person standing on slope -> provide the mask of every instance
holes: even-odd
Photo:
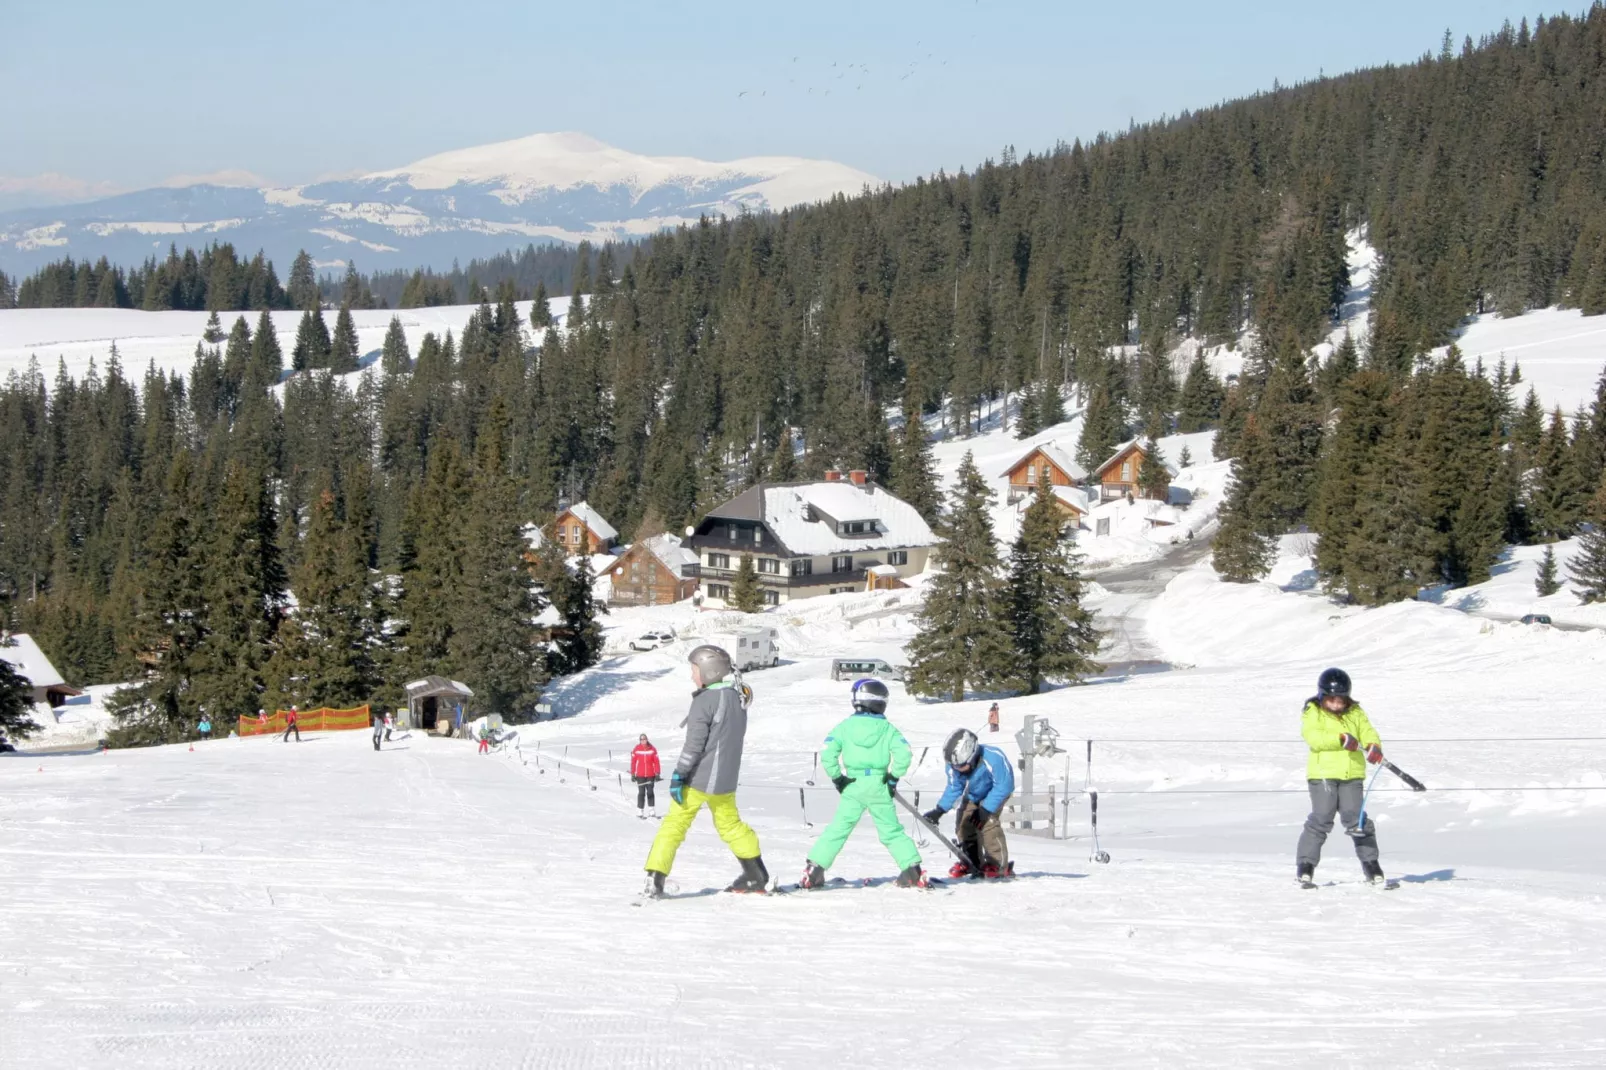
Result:
[[[644,819],[648,816],[656,817],[655,784],[660,777],[661,766],[658,753],[644,732],[639,737],[638,744],[631,753],[630,770],[637,789],[638,818]]]
[[[298,742],[302,741],[299,729],[298,718],[298,709],[293,703],[286,714],[286,722],[287,726],[282,741],[287,742],[291,733],[294,732]]]
[[[871,679],[861,679],[852,686],[852,706],[855,712],[832,729],[821,752],[821,764],[841,795],[834,817],[810,850],[800,887],[817,888],[825,884],[825,870],[830,867],[866,810],[870,812],[882,844],[888,849],[900,871],[895,884],[901,887],[926,887],[927,879],[920,865],[921,855],[900,824],[891,793],[912,762],[912,750],[902,734],[884,717],[890,693],[884,683]]]
[[[1014,773],[1009,759],[997,747],[980,745],[976,734],[962,727],[952,733],[944,747],[948,779],[946,790],[936,806],[921,816],[934,825],[952,808],[959,806],[956,822],[956,837],[967,855],[982,866],[980,876],[987,878],[1007,877],[1014,873],[999,815],[1014,789]],[[958,878],[975,875],[970,864],[956,862],[949,875]]]
[[[1365,880],[1374,884],[1385,884],[1373,822],[1368,818],[1360,828],[1367,763],[1378,764],[1384,759],[1379,737],[1363,708],[1351,697],[1352,681],[1342,669],[1329,668],[1319,676],[1317,694],[1305,703],[1301,719],[1301,732],[1310,749],[1307,765],[1307,778],[1312,807],[1299,839],[1296,852],[1297,880],[1304,887],[1314,887],[1314,872],[1336,814],[1353,840]]]
[[[671,805],[654,840],[645,865],[649,878],[648,895],[661,896],[676,854],[698,812],[707,804],[719,837],[728,845],[742,866],[742,873],[726,890],[734,892],[764,893],[769,882],[756,833],[740,818],[735,796],[743,750],[751,692],[737,680],[729,653],[719,646],[701,645],[688,654],[695,691],[685,725],[687,731],[682,750],[670,778]]]
[[[381,743],[384,734],[387,716],[376,710],[371,712],[371,723],[373,748],[377,751],[382,750]]]

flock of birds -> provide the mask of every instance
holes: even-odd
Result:
[[[863,91],[872,72],[868,64],[831,62],[828,67],[813,71],[822,78],[810,77],[807,66],[799,66],[802,56],[792,56],[790,68],[792,74],[787,80],[788,86],[797,86],[801,76],[806,95],[828,97],[834,88],[843,92],[848,91],[850,83],[853,92]],[[949,65],[946,58],[938,59],[934,53],[928,52],[923,57],[911,61],[901,68],[897,78],[899,82],[907,81],[915,75],[924,63],[928,68]],[[738,99],[768,97],[768,88],[755,90],[743,89],[736,94]],[[818,80],[822,84],[810,84]],[[916,41],[917,48],[922,44]],[[834,85],[839,82],[847,84]]]

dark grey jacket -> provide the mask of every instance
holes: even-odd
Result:
[[[748,715],[739,689],[726,680],[695,692],[685,724],[687,731],[683,748],[675,767],[689,787],[709,795],[731,794],[736,790]]]

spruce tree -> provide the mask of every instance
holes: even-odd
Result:
[[[1583,603],[1588,604],[1606,601],[1606,481],[1603,481],[1589,502],[1586,515],[1592,527],[1579,538],[1579,551],[1569,560],[1569,571],[1575,592]]]
[[[1560,584],[1557,577],[1558,573],[1553,545],[1547,545],[1543,556],[1538,567],[1535,584],[1536,593],[1541,597],[1552,595],[1560,589]]]
[[[1050,488],[1042,483],[1023,518],[1021,530],[1012,547],[1008,577],[1002,599],[1015,654],[1008,680],[1010,687],[1035,695],[1047,679],[1077,681],[1100,668],[1094,659],[1102,637],[1093,623],[1093,614],[1082,606],[1084,586],[1080,571],[1080,556],[1073,542],[1064,538],[1065,519]]]
[[[286,292],[293,307],[305,310],[316,308],[319,300],[319,289],[314,266],[310,256],[304,249],[299,251],[293,262],[286,287]]]
[[[1108,459],[1115,449],[1125,438],[1126,428],[1119,406],[1107,387],[1101,384],[1094,387],[1089,397],[1078,445],[1077,461],[1090,472]]]
[[[763,594],[758,578],[753,557],[749,554],[742,554],[731,588],[730,607],[742,613],[755,613],[761,611],[764,605]]]
[[[535,291],[530,314],[530,323],[532,330],[549,328],[553,323],[548,292],[544,281],[538,281]]]
[[[1018,397],[1018,412],[1015,429],[1015,436],[1019,441],[1029,438],[1042,429],[1040,404],[1036,388],[1028,382],[1020,391]]]
[[[781,483],[794,481],[797,477],[797,469],[794,444],[790,429],[783,429],[779,439],[766,467],[765,476],[766,481]]]
[[[329,366],[331,352],[331,342],[321,312],[309,308],[304,312],[299,324],[292,354],[291,368],[295,371],[324,368]]]
[[[24,739],[34,734],[38,727],[32,717],[32,688],[29,680],[18,673],[0,649],[0,735],[13,740]],[[0,648],[16,645],[9,635],[0,634]]]
[[[214,309],[208,319],[203,332],[203,340],[209,345],[216,345],[224,339],[218,312]]]
[[[917,408],[911,408],[904,414],[904,423],[892,464],[891,489],[896,496],[910,505],[929,523],[935,523],[940,509],[940,492],[923,423]]]
[[[250,364],[245,379],[248,385],[247,392],[253,393],[265,390],[278,382],[283,369],[283,356],[269,312],[264,310],[260,313],[256,329],[251,339]]]
[[[553,676],[573,674],[596,664],[600,659],[603,644],[601,627],[597,620],[597,615],[608,612],[605,606],[596,602],[592,591],[594,579],[588,555],[580,555],[571,569],[559,556],[562,577],[555,587],[549,587],[551,602],[560,615],[560,623],[552,629],[552,642],[547,658],[548,671]]]
[[[1038,421],[1040,429],[1048,429],[1065,421],[1064,393],[1059,382],[1052,378],[1041,387],[1037,397]]]
[[[1221,526],[1213,541],[1211,563],[1221,578],[1229,582],[1246,583],[1258,580],[1269,571],[1276,558],[1276,544],[1260,532],[1252,518],[1247,513],[1247,492],[1240,490],[1241,484],[1235,483],[1222,510]]]
[[[1213,427],[1220,418],[1225,391],[1201,352],[1195,356],[1188,369],[1178,402],[1177,433],[1196,433]]]
[[[343,304],[339,311],[331,346],[329,368],[336,374],[344,374],[356,371],[359,365],[360,351],[356,329],[349,305]]]
[[[913,694],[948,697],[953,702],[963,701],[966,685],[989,686],[1008,675],[1013,658],[1009,630],[999,605],[1003,585],[999,573],[1000,562],[991,524],[993,495],[968,452],[959,466],[948,510],[937,528],[942,540],[931,552],[938,571],[928,584],[923,605],[915,620],[920,633],[907,645],[910,658],[907,686]]]
[[[1141,462],[1138,484],[1143,497],[1154,501],[1168,502],[1171,482],[1171,474],[1166,465],[1155,442],[1151,439]]]
[[[380,363],[382,373],[388,379],[411,372],[412,360],[406,336],[400,318],[393,316],[388,326],[383,344]]]

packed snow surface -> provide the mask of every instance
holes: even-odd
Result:
[[[1606,1063],[1605,855],[1593,849],[1606,809],[1597,693],[1606,635],[1482,623],[1432,604],[1340,611],[1300,588],[1294,547],[1275,584],[1224,585],[1204,563],[1182,570],[1147,620],[1165,651],[1196,666],[1002,701],[1005,732],[986,738],[1016,756],[1013,731],[1028,712],[1049,718],[1068,753],[1033,760],[1038,789],[1071,790],[1062,839],[1012,834],[1018,880],[919,893],[890,887],[891,861],[863,823],[831,873],[879,883],[765,898],[713,894],[635,906],[654,822],[636,818],[626,755],[644,731],[672,764],[690,689],[683,658],[693,643],[755,620],[678,605],[613,612],[604,663],[553,688],[554,720],[519,727],[516,745],[482,757],[470,743],[406,735],[375,754],[365,733],[236,740],[85,756],[0,759],[0,876],[13,922],[0,931],[0,1065],[20,1067],[818,1066],[822,1052],[851,1052],[854,1066],[968,1066],[979,1049],[996,1065],[1287,1067],[1291,1065],[1596,1066]],[[813,761],[827,729],[846,712],[848,685],[829,679],[831,656],[903,657],[918,589],[791,603],[756,619],[779,630],[783,664],[746,677],[755,692],[739,798],[773,875],[792,882],[837,797]],[[1370,802],[1393,892],[1365,887],[1343,832],[1328,839],[1317,891],[1294,886],[1291,853],[1307,808],[1297,714],[1320,669],[1336,660],[1349,670],[1391,757],[1432,789],[1415,796],[1385,774]],[[941,783],[939,745],[954,725],[982,726],[989,695],[958,704],[914,701],[893,681],[891,713],[918,759],[903,788],[929,807]],[[700,817],[671,874],[683,894],[723,886],[737,873],[733,859]],[[1109,865],[1090,862],[1088,783],[1100,789],[1099,826]],[[667,626],[678,638],[662,651],[625,655],[628,637]],[[924,864],[941,873],[949,859],[928,836]]]

